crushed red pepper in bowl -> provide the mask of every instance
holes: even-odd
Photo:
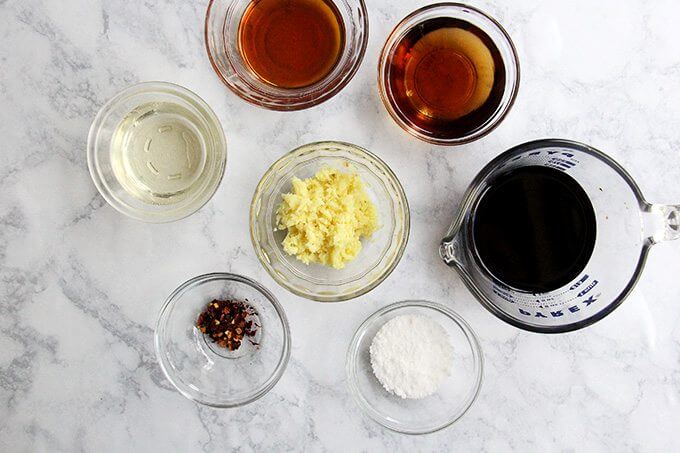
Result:
[[[197,318],[196,327],[220,347],[233,351],[238,350],[245,338],[255,346],[259,345],[252,340],[260,326],[253,318],[257,317],[257,311],[246,302],[235,300],[219,300],[215,299],[210,302]]]

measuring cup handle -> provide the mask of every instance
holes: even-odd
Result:
[[[652,238],[654,242],[660,242],[680,239],[680,205],[652,205],[652,212],[657,216],[660,221],[660,226],[657,227]]]
[[[452,266],[462,266],[460,258],[461,251],[460,249],[459,238],[455,235],[446,238],[441,242],[439,252],[442,259],[447,265]]]

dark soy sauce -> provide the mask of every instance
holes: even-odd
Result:
[[[586,193],[574,179],[562,171],[542,166],[528,166],[511,170],[493,180],[479,201],[474,214],[472,233],[474,248],[481,263],[494,276],[509,287],[533,293],[543,293],[557,289],[569,283],[584,269],[593,252],[596,236],[596,221],[594,209]]]

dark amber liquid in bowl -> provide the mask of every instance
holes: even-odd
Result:
[[[468,136],[484,126],[500,106],[504,91],[506,78],[505,68],[500,52],[489,36],[477,27],[463,20],[451,18],[438,18],[428,20],[411,28],[400,41],[393,52],[388,57],[385,85],[389,102],[398,116],[409,126],[433,138],[452,139]]]
[[[251,71],[268,84],[282,88],[300,88],[312,85],[327,76],[337,64],[344,48],[345,32],[342,16],[331,0],[254,0],[248,6],[240,22],[239,29],[239,46],[242,57]]]

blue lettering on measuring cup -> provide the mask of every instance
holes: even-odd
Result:
[[[589,298],[582,302],[586,305],[586,307],[597,301],[598,299],[593,296],[590,296]]]
[[[575,162],[563,159],[556,157],[552,157],[554,158],[551,158],[550,162],[555,164],[558,165],[564,166],[568,168],[574,167],[576,164]]]
[[[551,164],[565,170],[571,168],[571,166],[566,164],[566,163],[561,162],[557,161],[559,162],[551,162]]]
[[[572,285],[569,289],[569,290],[573,290],[575,289],[585,282],[589,277],[588,273],[587,275],[586,273],[580,280]]]
[[[583,296],[593,289],[599,282],[598,280],[593,280],[591,283],[580,292],[578,293],[577,297],[581,297]]]
[[[564,316],[564,310],[568,310],[572,314],[581,311],[580,307],[575,304],[564,309],[553,311],[549,311],[550,317],[540,311],[534,311],[530,312],[518,307],[518,310],[521,315],[539,318],[550,318],[548,317],[556,318]],[[601,294],[600,294],[590,296],[581,302],[587,307],[598,301]],[[593,281],[588,287],[582,291],[583,293],[589,291],[599,282]],[[588,276],[586,276],[580,280],[582,281]],[[578,286],[578,283],[573,285]],[[543,308],[542,306],[538,308]]]
[[[533,316],[539,318],[547,318],[549,317],[539,311],[535,312],[535,314],[533,314],[520,308],[518,308],[519,313],[526,316]],[[557,310],[559,311],[551,311],[550,314],[553,318],[555,318],[563,316],[564,314],[562,310]]]
[[[494,294],[498,295],[498,296],[507,301],[511,303],[516,303],[513,299],[512,295],[509,294],[500,290],[500,289],[495,286],[494,285],[493,290]]]

